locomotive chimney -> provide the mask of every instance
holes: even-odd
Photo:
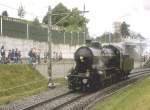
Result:
[[[91,39],[87,39],[86,42],[86,46],[90,46],[92,41]]]

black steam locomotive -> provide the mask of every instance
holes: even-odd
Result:
[[[122,52],[122,48],[112,45],[106,45],[102,47],[101,46],[98,42],[94,42],[89,46],[83,46],[78,49],[77,50],[74,55],[74,59],[76,63],[76,64],[75,68],[71,70],[71,72],[68,76],[68,85],[70,89],[75,90],[84,90],[82,91],[89,90],[94,90],[99,88],[100,87],[104,87],[108,85],[112,84],[125,79],[127,78],[130,72],[133,68],[134,64],[134,60],[128,55]]]

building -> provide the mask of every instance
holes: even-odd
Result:
[[[116,22],[113,23],[114,28],[114,32],[117,33],[121,33],[121,22],[116,21]]]

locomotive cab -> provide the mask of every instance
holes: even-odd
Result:
[[[101,60],[103,63],[105,67],[110,67],[108,68],[117,67],[120,65],[120,52],[118,50],[114,50],[114,49],[109,47],[108,45],[107,47],[103,47],[103,49],[101,53]]]

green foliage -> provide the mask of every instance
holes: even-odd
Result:
[[[32,24],[33,22],[33,25],[40,26],[40,23],[38,17],[37,17],[33,20]]]
[[[78,25],[72,25],[65,27],[65,32],[83,32],[81,31],[82,29],[83,28],[76,26]]]
[[[60,3],[52,10],[52,14],[57,14],[64,13],[68,13],[71,11],[69,10],[61,3]],[[52,18],[52,24],[55,24],[67,15],[64,14],[60,14],[62,15],[53,15]],[[68,23],[66,22],[69,22],[65,19],[66,20],[62,20],[64,21],[57,24],[59,26],[67,26]],[[44,16],[43,21],[43,23],[48,24],[48,22],[49,16],[48,18],[48,13]]]
[[[2,12],[2,16],[7,16],[8,18],[8,12],[6,10]]]
[[[68,16],[68,21],[70,25],[69,24],[69,28],[67,27],[65,27],[71,30],[69,31],[75,31],[73,32],[78,31],[79,32],[84,31],[85,23],[89,22],[88,21],[87,19],[80,15],[80,11],[76,8],[75,8],[73,9],[72,10],[72,14],[69,18]]]
[[[66,7],[61,3],[60,3],[52,10],[52,14],[61,14],[59,15],[54,15],[52,18],[52,23],[55,24],[56,24],[56,22],[58,26],[63,26],[64,27],[68,26],[69,22],[68,23],[67,19],[65,19],[61,22],[60,22],[59,21],[68,15],[64,14],[61,13],[70,13],[70,10],[66,8],[68,7]],[[60,23],[57,23],[57,22],[58,22]]]
[[[124,37],[126,37],[130,35],[129,32],[129,25],[125,22],[124,21],[121,25],[121,35]]]
[[[57,15],[53,15],[52,18],[52,24],[57,24],[55,25],[64,27],[65,31],[68,32],[80,32],[84,31],[84,27],[87,25],[85,25],[88,21],[84,16],[80,15],[80,11],[76,8],[72,9],[72,11],[68,9],[61,3],[59,3],[52,11],[53,14],[59,14]],[[48,13],[44,16],[43,21],[43,23],[48,24]],[[65,13],[67,14],[62,14]]]

